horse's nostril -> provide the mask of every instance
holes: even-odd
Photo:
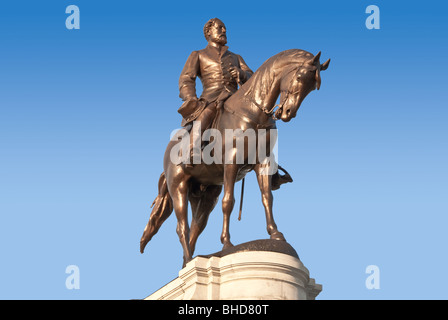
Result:
[[[291,112],[291,109],[287,109],[286,112],[287,116],[290,116]]]

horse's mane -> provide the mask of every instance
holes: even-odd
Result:
[[[261,92],[267,92],[267,89],[271,87],[275,77],[286,69],[295,69],[306,60],[312,58],[314,55],[304,50],[296,49],[290,49],[281,52],[271,57],[260,66],[252,76],[250,80],[246,83],[245,94],[253,97],[256,91]]]

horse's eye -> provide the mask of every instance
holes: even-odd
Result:
[[[303,75],[298,75],[297,78],[297,80],[300,80],[302,76]]]

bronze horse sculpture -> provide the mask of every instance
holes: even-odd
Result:
[[[277,228],[273,215],[273,197],[271,187],[272,174],[265,174],[267,164],[258,158],[255,163],[248,161],[248,152],[246,143],[243,163],[225,161],[209,164],[201,163],[189,168],[180,164],[175,164],[170,158],[171,152],[177,142],[171,140],[167,147],[164,158],[164,171],[159,178],[158,195],[154,201],[151,214],[140,241],[140,250],[143,254],[146,245],[157,232],[162,224],[174,211],[177,218],[177,231],[183,250],[184,267],[192,258],[198,237],[205,228],[210,214],[216,205],[223,187],[224,193],[222,201],[223,225],[221,240],[224,249],[230,247],[229,219],[234,206],[234,187],[236,182],[242,179],[249,171],[255,171],[261,194],[267,222],[267,231],[271,239],[285,240],[284,236]],[[312,91],[320,88],[321,82],[320,72],[328,68],[331,59],[320,65],[320,51],[316,56],[303,50],[291,49],[279,53],[268,59],[241,88],[226,101],[223,108],[216,118],[214,127],[221,133],[225,141],[226,129],[265,130],[267,155],[272,152],[271,133],[266,129],[276,129],[275,120],[280,119],[286,123],[294,118],[304,98]],[[192,209],[192,219],[191,226],[188,225],[188,201]],[[280,104],[275,104],[280,95]],[[232,156],[237,156],[235,151]]]

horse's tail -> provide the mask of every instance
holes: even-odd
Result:
[[[140,252],[143,253],[145,248],[147,244],[152,238],[156,234],[163,223],[171,214],[173,210],[173,205],[171,197],[168,191],[165,173],[162,173],[159,179],[158,188],[158,195],[154,201],[151,206],[152,210],[149,220],[144,230],[142,237],[140,241]]]

